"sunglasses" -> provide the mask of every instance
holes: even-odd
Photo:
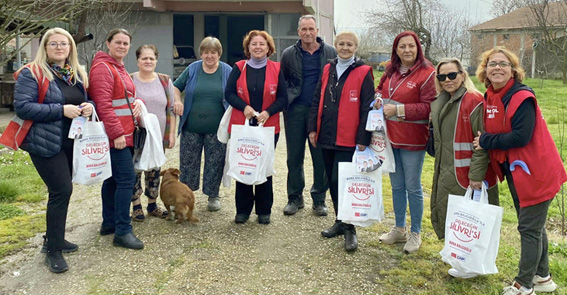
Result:
[[[443,81],[445,81],[448,77],[450,81],[451,80],[455,80],[458,74],[463,73],[460,71],[458,72],[451,72],[447,74],[440,74],[436,75],[437,79],[442,82]]]

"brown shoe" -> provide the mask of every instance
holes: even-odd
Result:
[[[132,219],[133,221],[142,222],[145,220],[145,217],[142,209],[137,209],[132,212]]]
[[[152,211],[147,213],[151,216],[157,217],[160,218],[166,218],[168,215],[168,211],[162,209],[158,207],[157,207]]]

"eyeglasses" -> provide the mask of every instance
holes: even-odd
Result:
[[[502,61],[500,62],[490,62],[486,65],[491,68],[496,68],[498,65],[501,68],[507,68],[511,66],[511,63],[509,62]]]
[[[59,43],[55,42],[51,42],[47,44],[50,48],[55,49],[58,47],[64,49],[68,47],[69,47],[70,43],[68,42],[63,42]]]
[[[458,74],[463,73],[460,71],[458,72],[451,72],[447,74],[440,74],[436,75],[437,79],[442,82],[443,81],[445,81],[448,77],[450,81],[451,80],[455,80]]]

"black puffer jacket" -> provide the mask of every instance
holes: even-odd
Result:
[[[283,51],[281,59],[281,69],[287,84],[288,102],[288,106],[292,104],[295,99],[300,95],[303,79],[302,74],[303,62],[301,48],[301,40],[298,40],[294,45],[290,46]],[[320,55],[320,72],[322,73],[323,68],[329,61],[337,56],[336,49],[324,43],[320,37],[317,37],[317,41],[323,49]]]
[[[341,99],[349,99],[341,96],[344,84],[348,76],[353,69],[366,64],[361,59],[356,58],[354,63],[346,69],[337,82],[337,71],[336,73],[337,58],[331,60],[329,69],[330,73],[326,89],[324,89],[324,104],[321,122],[321,129],[317,140],[317,144],[324,148],[348,151],[355,150],[352,147],[336,146],[337,133],[338,112]],[[366,146],[370,145],[371,133],[365,130],[365,126],[370,108],[370,104],[374,98],[374,84],[372,72],[369,72],[364,79],[360,92],[360,103],[359,118],[360,122],[357,131],[355,143]],[[318,109],[320,104],[321,86],[321,78],[316,88],[310,112],[308,127],[308,132],[317,132],[317,127]],[[331,85],[336,85],[331,93]]]

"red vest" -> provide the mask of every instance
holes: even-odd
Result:
[[[491,164],[502,182],[504,178],[497,159],[506,159],[510,164],[510,168],[520,203],[522,208],[538,204],[553,198],[561,188],[561,184],[567,181],[567,175],[553,139],[550,134],[534,94],[525,90],[514,93],[506,109],[500,99],[494,99],[493,96],[488,97],[484,107],[485,113],[484,119],[485,130],[490,133],[511,133],[511,120],[521,103],[526,99],[533,98],[536,103],[536,120],[532,138],[526,146],[504,150],[490,150]],[[522,168],[520,160],[526,164],[526,169]]]
[[[276,99],[277,88],[280,69],[280,63],[269,60],[267,62],[263,96],[262,110],[255,110],[260,112],[266,110]],[[236,84],[238,96],[250,106],[250,101],[246,78],[246,73],[245,60],[241,60],[236,63],[241,72]],[[234,124],[239,125],[243,125],[246,118],[243,112],[237,109],[233,109],[231,116],[228,132],[231,133],[231,126]],[[274,126],[276,135],[280,130],[280,117],[279,112],[273,115],[265,122],[264,126],[268,127],[270,126]]]
[[[336,141],[336,146],[352,147],[356,147],[356,139],[360,118],[360,99],[362,83],[367,74],[372,71],[371,67],[366,65],[362,65],[353,69],[349,74],[343,86],[339,102]],[[326,64],[321,78],[321,90],[317,121],[317,139],[321,129],[321,120],[323,109],[325,92],[328,85],[330,64]]]
[[[477,134],[477,130],[472,130],[471,119],[471,115],[477,107],[482,107],[483,97],[480,93],[472,93],[466,92],[459,102],[454,138],[454,168],[457,181],[462,188],[465,189],[469,186],[469,171],[474,149],[472,142]],[[485,175],[485,179],[488,183],[490,187],[496,185],[497,181],[496,175],[490,164]]]
[[[430,103],[435,98],[434,87],[435,69],[431,67],[424,67],[420,65],[413,69],[411,73],[405,77],[400,77],[396,84],[393,84],[391,77],[385,77],[381,90],[382,99],[390,99],[389,103],[400,104],[405,104],[420,103],[420,95],[425,86],[433,90]],[[424,119],[419,121],[409,121],[407,120],[399,121],[386,118],[388,138],[395,147],[405,147],[411,150],[424,150],[428,137],[428,124],[427,115],[424,115]]]

